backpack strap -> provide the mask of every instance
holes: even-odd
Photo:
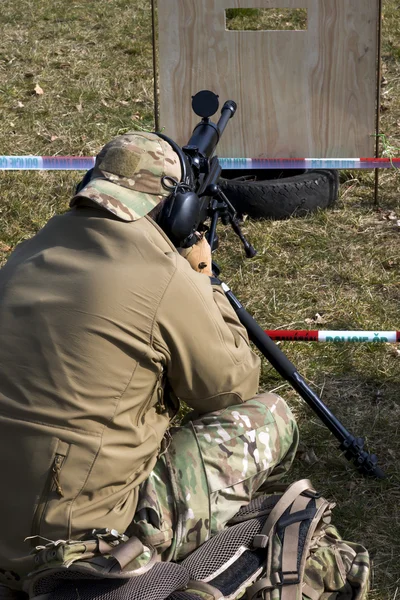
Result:
[[[301,568],[298,569],[299,560],[298,558],[299,552],[300,526],[303,521],[312,519],[316,511],[312,498],[300,495],[295,500],[292,504],[289,514],[281,517],[278,521],[271,535],[272,536],[278,531],[284,530],[284,536],[282,550],[281,568],[279,572],[273,571],[273,563],[274,557],[273,544],[270,544],[268,553],[265,573],[266,579],[274,583],[262,594],[265,600],[270,600],[272,590],[281,587],[281,600],[297,600],[297,592],[301,579]]]
[[[320,592],[316,590],[311,588],[308,584],[304,583],[302,585],[302,595],[303,593],[306,595],[311,599],[309,600],[320,600],[321,598],[321,594]]]
[[[299,496],[305,491],[309,490],[314,493],[315,492],[310,481],[306,479],[295,482],[287,488],[287,490],[280,499],[272,510],[260,534],[256,535],[253,542],[253,546],[256,548],[267,548],[270,536],[277,523],[283,514],[296,499]]]
[[[309,498],[301,496],[296,499],[291,509],[291,515],[299,519],[297,522],[293,523],[286,527],[284,521],[285,517],[278,522],[278,528],[285,527],[285,529],[284,541],[282,551],[282,574],[284,578],[282,582],[281,600],[301,600],[303,591],[303,577],[305,565],[312,539],[321,520],[330,519],[331,509],[330,503],[323,498]],[[306,539],[300,542],[300,528],[302,521],[312,519],[307,532]],[[313,503],[313,508],[308,508],[311,502]],[[315,594],[309,597],[312,599]]]
[[[322,521],[323,527],[330,522],[331,509],[335,506],[321,497],[299,495],[291,506],[289,514],[284,515],[278,520],[270,534],[270,538],[284,529],[284,535],[281,556],[280,571],[273,571],[273,558],[274,550],[273,545],[270,541],[268,552],[264,577],[248,589],[248,598],[253,600],[261,595],[264,600],[271,600],[271,591],[281,587],[280,600],[300,600],[303,593],[308,595],[311,600],[319,600],[319,596],[306,584],[302,582],[305,566],[312,540],[318,527]],[[311,520],[304,540],[300,538],[300,529],[302,522]]]
[[[292,484],[283,495],[272,510],[260,534],[255,536],[253,544],[256,548],[268,548],[267,558],[264,577],[248,588],[247,593],[248,600],[254,600],[262,594],[263,600],[269,600],[274,589],[281,587],[281,600],[298,600],[302,581],[307,550],[314,532],[328,504],[325,500],[316,498],[316,494],[310,481],[306,479]],[[285,531],[282,549],[281,571],[273,570],[273,551],[271,540],[278,529]],[[301,522],[312,520],[304,543],[300,544],[300,532]],[[301,495],[309,491],[311,495]],[[284,514],[290,509],[289,514]]]
[[[331,503],[321,496],[320,498],[315,499],[316,508],[314,516],[307,532],[306,538],[299,551],[301,554],[299,569],[300,575],[300,580],[298,586],[296,586],[300,598],[302,597],[303,587],[303,578],[306,561],[310,553],[310,549],[312,541],[318,527],[322,521],[322,526],[325,527],[330,523],[332,510],[336,503]],[[281,600],[291,600],[291,597],[283,595],[282,593]],[[307,592],[303,591],[310,596],[311,600],[315,597],[315,592],[311,595]]]
[[[314,518],[316,512],[315,508],[309,508],[310,503],[312,503],[312,499],[305,496],[299,496],[293,504],[290,513],[291,516],[296,517],[297,520],[286,526],[282,551],[282,573],[285,578],[282,584],[284,586],[282,590],[281,600],[296,600],[298,585],[300,583],[301,571],[301,563],[298,570],[299,539],[300,541],[300,528],[302,521]],[[281,520],[278,525],[281,526]]]

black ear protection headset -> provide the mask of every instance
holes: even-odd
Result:
[[[199,239],[194,235],[199,218],[200,212],[200,201],[198,196],[194,190],[194,175],[188,158],[180,147],[172,140],[163,134],[157,132],[157,136],[167,142],[179,157],[182,174],[180,183],[169,177],[163,177],[163,186],[167,189],[171,189],[171,195],[167,198],[157,221],[160,226],[176,247],[189,247]]]
[[[166,199],[157,221],[160,226],[175,246],[180,247],[188,247],[197,241],[197,237],[194,235],[199,218],[200,208],[200,203],[199,198],[194,191],[194,178],[192,169],[188,158],[180,147],[172,140],[163,134],[157,132],[156,135],[168,143],[173,149],[179,158],[182,173],[180,183],[169,176],[164,177],[162,183],[165,189],[171,191],[170,196]],[[76,187],[76,193],[80,192],[90,181],[92,176],[93,168],[87,171],[80,183]]]

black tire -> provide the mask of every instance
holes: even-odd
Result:
[[[220,182],[221,188],[240,215],[246,214],[255,219],[284,219],[294,216],[300,217],[320,209],[324,209],[333,205],[338,198],[339,182],[338,171],[334,170],[281,171],[263,170],[226,170],[222,172]]]

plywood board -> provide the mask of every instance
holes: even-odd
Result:
[[[159,29],[160,107],[160,122],[166,133],[181,144],[185,144],[198,118],[191,112],[191,96],[201,89],[209,89],[220,95],[221,104],[230,98],[238,102],[238,111],[228,125],[218,150],[219,156],[242,157],[356,157],[373,155],[375,125],[378,0],[158,0]],[[227,31],[224,11],[229,8],[306,8],[308,17],[307,31]]]

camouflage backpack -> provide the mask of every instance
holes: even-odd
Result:
[[[273,493],[259,497],[241,509],[229,523],[229,528],[207,542],[181,563],[190,573],[191,578],[209,586],[207,594],[203,586],[202,597],[211,600],[221,598],[231,599],[239,597],[246,590],[247,600],[365,600],[368,594],[370,567],[368,553],[363,546],[342,540],[337,530],[331,523],[331,512],[334,505],[315,492],[309,480],[301,480],[288,487],[275,486]],[[191,600],[175,594],[173,600]],[[199,584],[191,582],[188,587],[197,590]]]
[[[72,559],[70,545],[64,564],[46,563],[45,554],[53,552],[48,548],[39,551],[41,570],[33,574],[25,589],[31,598],[38,596],[59,600],[95,600],[105,598],[111,600],[233,600],[246,594],[248,600],[363,600],[367,598],[370,570],[368,553],[361,545],[343,541],[331,521],[331,511],[334,505],[317,494],[308,480],[301,480],[286,488],[276,487],[269,493],[258,497],[241,509],[229,523],[226,529],[203,544],[180,563],[155,562],[153,553],[132,538],[119,544],[109,552],[105,549],[90,557],[85,549],[80,557],[76,544]],[[58,541],[58,552],[63,548]]]

